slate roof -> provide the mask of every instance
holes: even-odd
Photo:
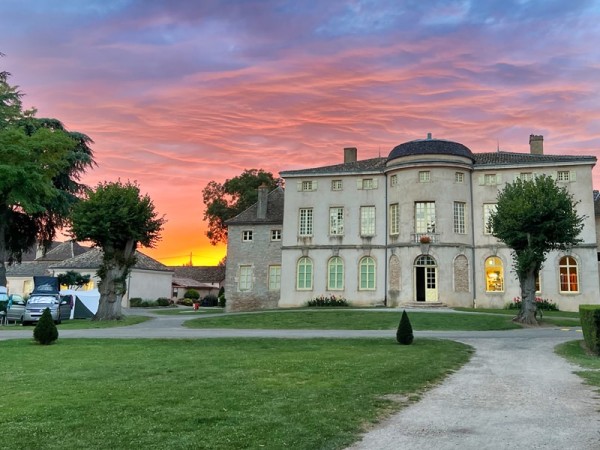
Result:
[[[509,165],[518,164],[516,165],[535,164],[574,163],[582,162],[587,163],[596,163],[596,156],[574,155],[556,155],[544,154],[540,155],[528,153],[520,153],[499,151],[501,152],[479,153],[474,153],[475,163],[475,167],[487,165]]]
[[[174,271],[174,279],[189,279],[194,280],[199,283],[221,283],[225,277],[225,266],[169,266],[168,269]]]
[[[280,177],[316,174],[318,175],[337,174],[349,174],[347,175],[369,172],[383,172],[387,158],[382,157],[364,160],[327,166],[306,169],[285,171],[280,172]]]
[[[58,269],[62,268],[69,269],[98,269],[102,259],[102,251],[98,248],[93,248],[87,252],[66,260],[49,265],[51,269]],[[172,271],[169,267],[138,251],[136,251],[136,255],[137,261],[133,268],[135,269],[168,272]]]
[[[255,203],[244,211],[233,218],[226,221],[226,225],[247,224],[283,224],[284,200],[284,190],[280,187],[278,187],[267,194],[267,209],[265,218],[263,219],[257,217],[258,203]]]
[[[50,274],[49,267],[53,262],[51,261],[25,261],[20,264],[14,264],[6,266],[6,277],[28,277],[48,275]]]
[[[86,247],[82,246],[73,240],[68,241],[59,243],[48,251],[45,256],[38,258],[37,261],[63,261],[70,258],[80,255],[88,251],[90,251],[90,247]]]
[[[436,139],[426,139],[424,140],[416,140],[404,143],[397,146],[391,151],[388,157],[388,161],[406,156],[430,154],[447,155],[458,156],[468,158],[472,160],[474,159],[473,154],[470,149],[462,144],[451,141]]]

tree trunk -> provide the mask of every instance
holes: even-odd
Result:
[[[0,223],[0,286],[7,287],[6,266],[7,253],[6,250],[6,236],[5,238],[6,227],[5,223]]]
[[[104,253],[102,273],[101,279],[98,285],[98,289],[100,293],[100,297],[98,310],[92,320],[117,320],[122,318],[121,304],[122,298],[127,289],[127,278],[129,274],[135,250],[135,242],[128,242],[125,249],[110,249]]]
[[[520,278],[521,292],[521,308],[517,316],[512,320],[516,322],[528,325],[539,325],[536,316],[536,312],[537,308],[535,302],[535,277],[536,269],[531,267],[524,276]]]

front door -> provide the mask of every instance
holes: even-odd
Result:
[[[437,274],[437,267],[436,262],[430,255],[420,255],[415,261],[414,272],[415,270],[415,300],[418,302],[438,302]]]

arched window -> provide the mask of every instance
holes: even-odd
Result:
[[[489,292],[504,292],[504,272],[502,260],[498,257],[493,256],[486,259],[485,264],[485,269],[486,291]]]
[[[328,263],[328,290],[343,290],[344,286],[344,266],[342,258],[338,257],[331,257]]]
[[[298,260],[297,267],[297,290],[312,290],[313,276],[313,264],[311,259],[307,257],[303,257]]]
[[[559,263],[560,283],[560,292],[579,292],[578,267],[576,260],[570,256],[565,256],[560,259]]]
[[[359,267],[359,290],[374,290],[375,288],[376,275],[375,274],[375,260],[371,257],[364,257],[360,260]]]

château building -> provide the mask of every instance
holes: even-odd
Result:
[[[495,207],[498,192],[508,183],[518,178],[528,179],[543,174],[552,176],[575,197],[578,214],[585,217],[581,244],[569,250],[550,252],[537,280],[538,296],[558,304],[560,310],[575,311],[582,304],[600,302],[598,255],[597,195],[592,188],[592,169],[597,161],[595,156],[544,155],[542,136],[530,135],[530,153],[503,152],[475,153],[460,143],[431,138],[407,142],[394,147],[387,157],[359,160],[356,148],[345,148],[343,163],[329,166],[280,172],[287,188],[259,194],[259,202],[229,222],[226,288],[229,308],[233,310],[254,309],[264,307],[297,307],[318,296],[340,296],[357,306],[391,306],[437,304],[451,306],[501,308],[520,295],[520,286],[512,267],[511,250],[493,237],[488,220]]]

